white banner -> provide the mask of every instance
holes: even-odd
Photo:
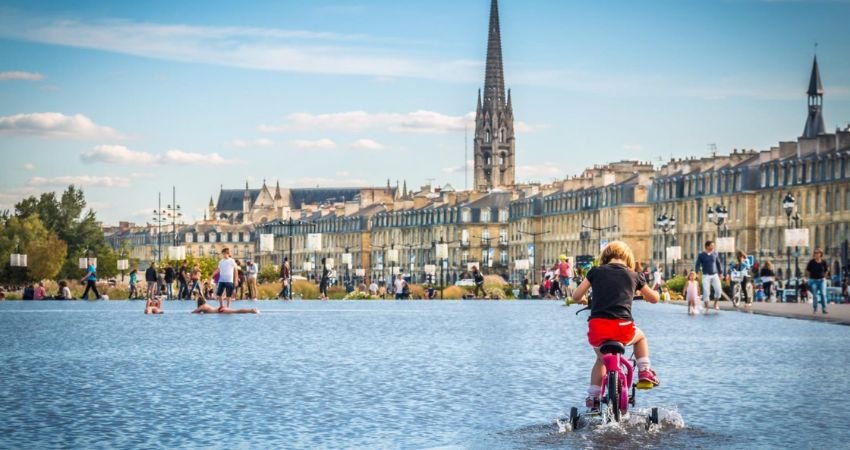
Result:
[[[514,260],[515,270],[521,271],[519,270],[530,270],[530,261],[527,259],[523,259],[519,260]]]
[[[309,261],[305,261],[303,264],[303,270],[305,271],[309,271],[313,270],[313,263]]]
[[[27,254],[11,254],[10,257],[10,266],[15,267],[27,267]]]
[[[87,269],[88,267],[88,263],[89,259],[91,259],[92,264],[96,269],[97,265],[97,260],[96,258],[79,258],[78,263],[78,267],[81,269]]]
[[[785,247],[809,247],[809,228],[804,228],[800,229],[785,229]]]
[[[342,265],[347,265],[350,269],[352,265],[352,254],[350,253],[344,253],[342,256]]]
[[[716,239],[716,250],[721,253],[733,253],[736,251],[735,238],[733,237],[721,237]]]
[[[471,272],[473,267],[473,266],[478,268],[480,271],[481,267],[481,264],[478,262],[468,262],[467,265],[467,270]]]
[[[393,267],[392,270],[392,275],[397,275],[402,272],[400,267]]]
[[[322,251],[322,235],[319,233],[311,233],[307,235],[307,251]]]
[[[128,270],[129,268],[129,261],[126,259],[121,259],[117,261],[117,269],[120,270]]]
[[[186,255],[186,248],[182,246],[169,246],[168,251],[169,259],[174,260],[181,260],[185,259]]]
[[[439,259],[448,259],[448,244],[442,243],[444,244],[436,244],[436,258]]]
[[[437,265],[427,264],[424,267],[424,272],[427,274],[435,275],[436,273]]]
[[[390,249],[388,252],[388,261],[391,262],[397,263],[398,261],[399,255],[399,251],[396,249]]]
[[[666,248],[667,258],[667,262],[670,263],[681,260],[682,247],[678,246],[675,246]]]
[[[274,234],[260,234],[260,252],[274,252]]]
[[[328,270],[333,270],[335,266],[335,262],[334,258],[326,258],[325,262],[325,266],[326,266]]]
[[[365,269],[361,268],[359,268],[355,270],[355,275],[358,277],[364,277],[365,275]]]

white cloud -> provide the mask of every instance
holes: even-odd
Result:
[[[14,80],[33,81],[38,81],[42,80],[46,77],[41,74],[36,72],[14,71],[8,71],[4,72],[0,72],[0,81],[10,81]]]
[[[295,148],[303,150],[331,150],[337,148],[337,144],[330,139],[324,138],[325,139],[313,140],[298,140],[290,141],[290,145]]]
[[[381,150],[385,148],[382,144],[370,139],[360,139],[349,146],[353,149],[360,150]]]
[[[185,152],[180,150],[169,150],[162,154],[153,154],[148,152],[134,151],[124,146],[118,145],[99,145],[91,150],[84,152],[80,155],[82,161],[86,163],[102,163],[109,164],[150,166],[172,164],[209,165],[213,166],[230,164],[236,162],[224,158],[217,153],[202,154]]]
[[[526,180],[534,180],[536,181],[554,179],[561,179],[566,177],[566,170],[565,170],[555,163],[549,162],[545,162],[537,165],[524,165],[516,167],[516,175],[517,179]]]
[[[23,167],[25,168],[23,169],[30,171],[35,170],[35,165],[31,163],[25,163]]]
[[[113,139],[122,137],[120,133],[111,128],[94,123],[90,118],[80,114],[70,116],[55,112],[20,114],[8,116],[0,116],[0,135],[21,136],[34,136],[50,138],[89,139]]]
[[[449,167],[441,169],[443,172],[449,174],[459,173],[463,173],[467,170],[471,170],[474,169],[474,160],[468,160],[464,165]]]
[[[64,187],[72,184],[79,187],[103,187],[107,188],[122,187],[127,187],[129,183],[127,178],[107,176],[60,176],[51,178],[41,177],[34,177],[29,180],[28,185],[35,187]]]
[[[286,72],[420,78],[454,81],[461,79],[475,81],[483,71],[483,61],[449,60],[412,56],[381,41],[361,35],[346,35],[337,33],[267,28],[221,26],[217,27],[137,22],[130,20],[108,19],[87,21],[37,17],[29,14],[12,11],[0,17],[0,37],[50,44],[98,50],[166,60]]]
[[[624,145],[623,146],[623,150],[631,152],[639,152],[643,150],[644,149],[643,145],[639,144],[626,144]]]
[[[269,147],[274,145],[274,141],[266,138],[258,138],[260,139],[247,140],[239,139],[235,139],[229,143],[232,147],[242,148],[268,147]]]
[[[326,131],[359,132],[375,129],[395,133],[415,133],[438,134],[468,130],[472,133],[475,127],[475,112],[470,112],[461,116],[451,116],[432,111],[420,110],[409,113],[370,113],[363,111],[353,111],[338,113],[314,114],[302,112],[289,114],[285,123],[278,125],[263,124],[257,127],[259,131],[268,133],[283,132],[302,132],[322,130]],[[515,122],[515,131],[520,132],[532,132],[546,126],[540,125],[530,125],[523,122]]]

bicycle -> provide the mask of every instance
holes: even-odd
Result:
[[[622,343],[615,341],[607,341],[600,346],[600,351],[606,373],[603,379],[600,414],[604,423],[620,422],[628,412],[630,406],[635,406],[636,400],[636,389],[649,389],[653,386],[639,382],[635,383],[634,379],[637,374],[634,356],[628,359],[623,356],[626,351],[625,347]],[[569,429],[573,431],[578,429],[581,415],[576,407],[572,407],[568,418]],[[659,424],[659,413],[657,407],[652,407],[646,418],[645,430],[649,430],[652,424]]]
[[[745,297],[745,293],[744,289],[747,289],[746,294],[746,298],[752,300],[754,295],[752,283],[743,284],[747,276],[747,271],[730,270],[730,282],[732,293],[730,300],[734,308],[738,308],[740,302]]]

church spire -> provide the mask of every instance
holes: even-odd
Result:
[[[813,138],[821,134],[826,132],[825,122],[822,113],[823,96],[824,92],[821,80],[817,58],[815,54],[808,89],[808,115],[802,138]]]
[[[486,62],[484,100],[484,106],[489,108],[503,106],[505,102],[505,86],[503,68],[500,27],[498,4],[497,0],[491,0],[490,19],[488,33],[488,46]]]

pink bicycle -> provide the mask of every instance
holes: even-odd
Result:
[[[639,382],[635,384],[634,379],[636,375],[634,358],[628,359],[624,356],[626,349],[622,343],[614,341],[606,341],[600,348],[606,373],[603,378],[601,407],[600,412],[604,423],[615,422],[620,422],[621,418],[628,412],[629,406],[635,406],[636,388],[649,389],[651,385],[643,385]],[[569,424],[572,430],[578,429],[580,416],[578,408],[574,407],[570,410]],[[651,408],[651,412],[646,418],[646,430],[653,424],[659,424],[658,408]]]

